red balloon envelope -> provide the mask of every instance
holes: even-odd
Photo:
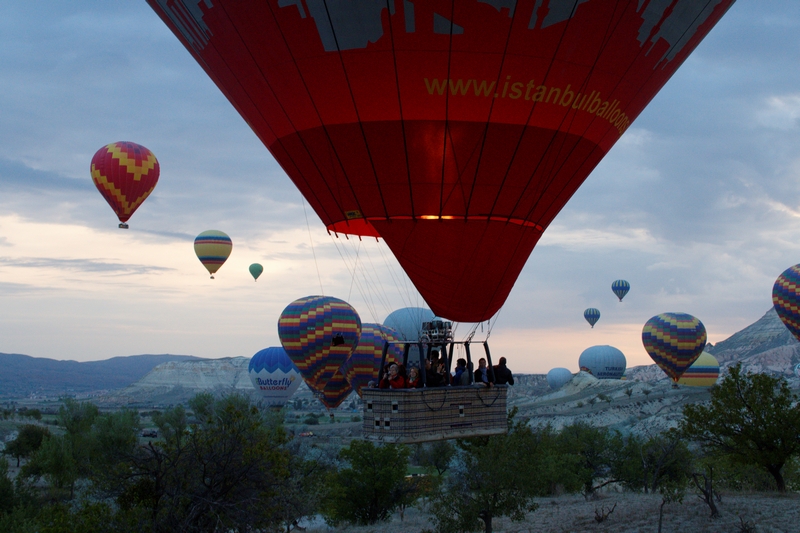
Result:
[[[488,319],[502,306],[542,232],[635,118],[725,12],[734,0],[607,1],[601,0],[363,1],[325,0],[217,0],[202,2],[148,0],[266,145],[331,231],[383,237],[434,313],[468,323]]]
[[[125,223],[154,189],[159,179],[160,167],[155,155],[148,149],[138,144],[130,142],[116,142],[99,149],[93,157],[90,170],[93,181],[98,189],[117,215],[123,228],[128,227]]]

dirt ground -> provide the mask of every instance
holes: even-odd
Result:
[[[611,493],[593,501],[585,501],[582,496],[571,495],[536,499],[540,507],[522,522],[513,522],[504,518],[493,522],[495,533],[576,533],[591,532],[626,533],[657,532],[659,507],[661,502],[660,496],[628,493]],[[688,494],[682,504],[667,504],[664,509],[662,532],[667,533],[733,533],[749,531],[755,533],[800,533],[800,495],[758,494],[723,494],[721,503],[717,504],[722,517],[715,520],[709,519],[709,508],[694,495]],[[405,520],[401,522],[396,514],[390,522],[374,526],[331,528],[318,521],[307,524],[306,533],[336,532],[361,533],[394,533],[417,532],[433,528],[426,515],[414,509],[405,512]],[[615,509],[602,524],[595,521],[595,510],[609,509],[616,504]]]

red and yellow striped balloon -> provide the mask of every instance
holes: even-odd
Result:
[[[118,217],[121,228],[127,228],[127,221],[154,189],[159,179],[160,167],[155,155],[148,149],[138,144],[130,142],[116,142],[105,146],[97,151],[92,159],[90,171],[94,183]]]

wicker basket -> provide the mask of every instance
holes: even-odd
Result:
[[[489,388],[477,385],[415,389],[362,389],[362,399],[364,403],[363,422],[363,435],[366,440],[396,443],[411,443],[507,433],[507,385],[501,385]]]

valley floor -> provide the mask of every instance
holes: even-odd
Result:
[[[626,493],[607,493],[598,499],[586,502],[579,494],[537,499],[539,509],[529,514],[524,522],[512,522],[506,518],[493,521],[495,533],[579,533],[588,532],[629,533],[656,532],[658,528],[658,516],[661,499],[658,495]],[[666,533],[708,533],[748,531],[762,533],[794,533],[800,531],[800,495],[794,494],[785,495],[754,493],[750,494],[723,494],[721,503],[717,504],[722,517],[715,520],[709,519],[709,508],[695,496],[688,493],[682,504],[667,504],[664,508],[662,531]],[[307,533],[335,532],[362,533],[406,533],[434,529],[427,516],[413,508],[405,512],[405,520],[401,522],[398,514],[389,522],[373,526],[329,528],[321,521],[308,524]],[[595,510],[608,510],[616,504],[614,512],[602,523],[595,522]]]

